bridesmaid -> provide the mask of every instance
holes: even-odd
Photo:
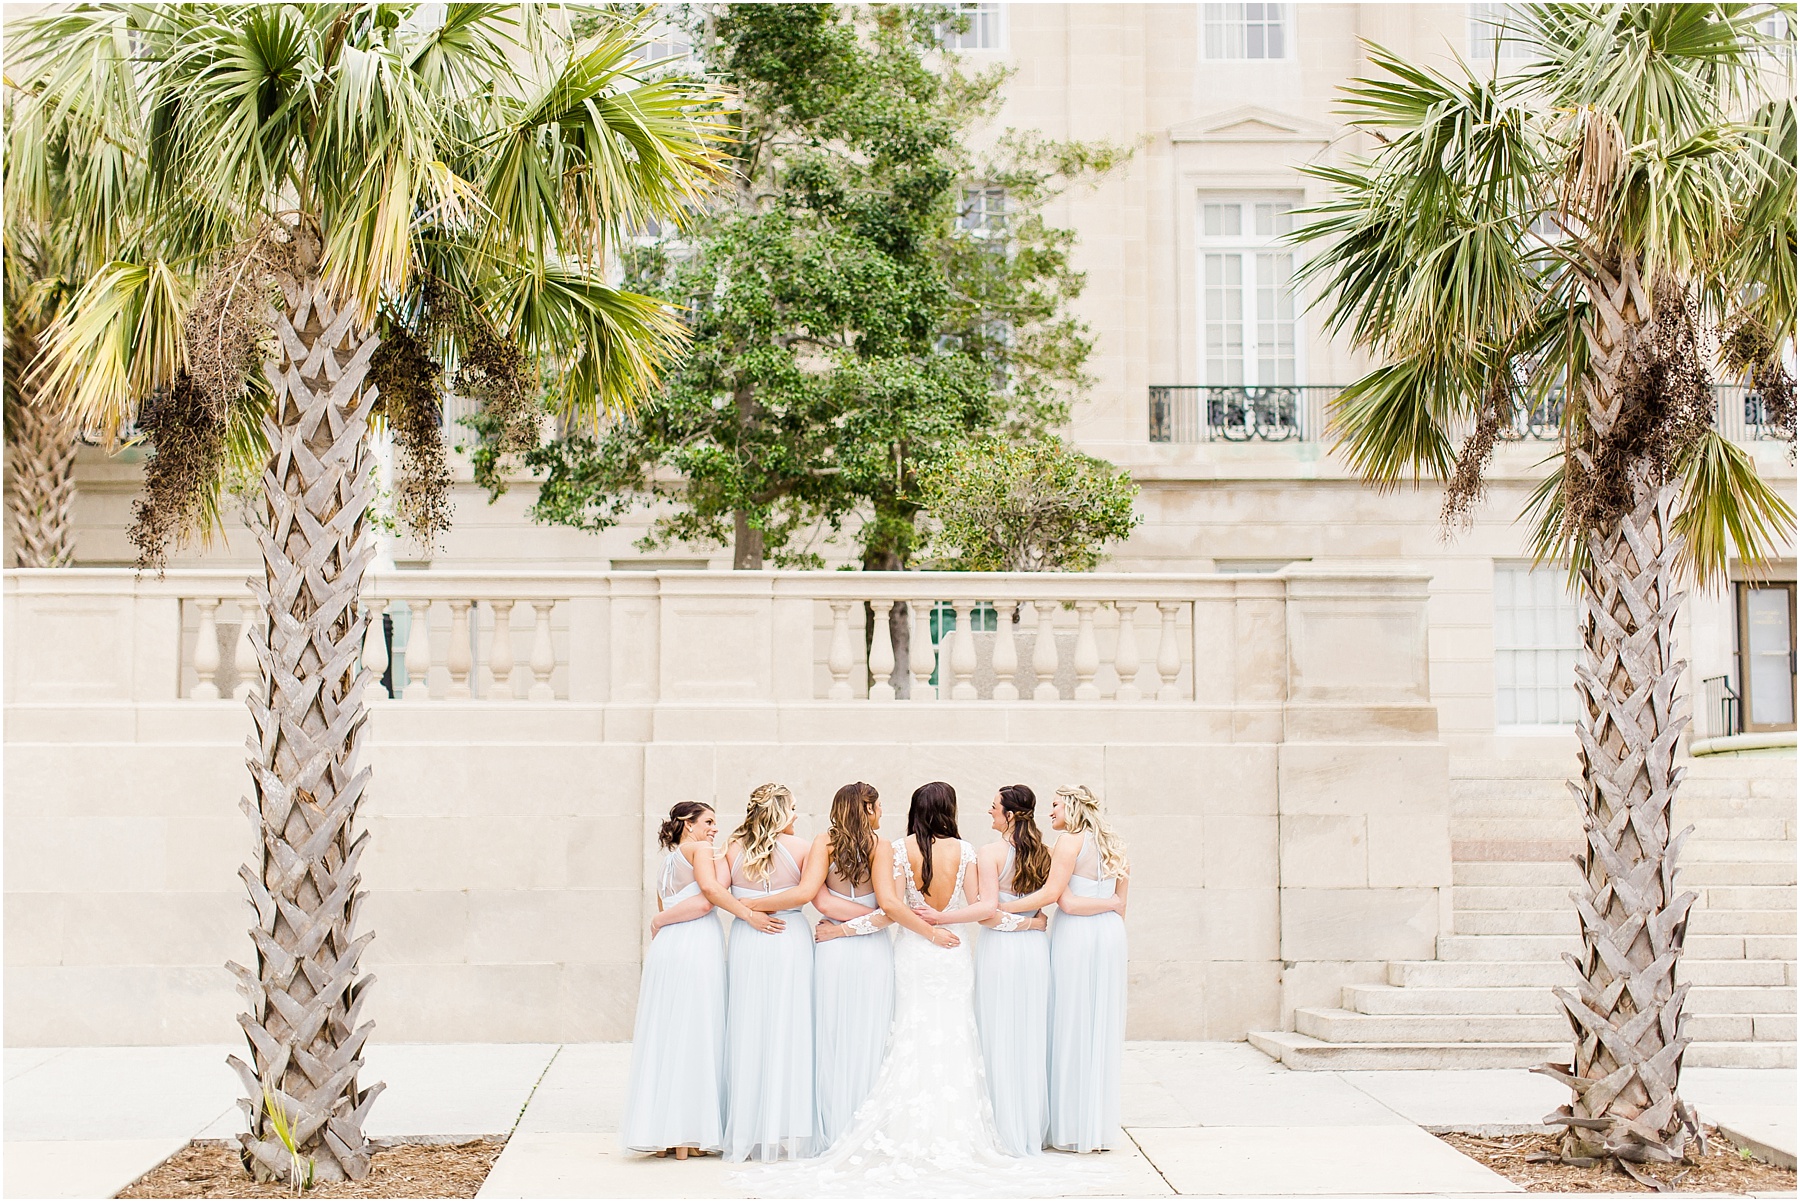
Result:
[[[645,957],[632,1048],[631,1068],[620,1138],[625,1149],[684,1159],[721,1150],[723,1144],[722,1117],[726,992],[723,932],[697,882],[695,863],[713,861],[717,822],[712,807],[693,801],[676,802],[658,833],[659,845],[666,851],[658,877],[658,912],[651,921],[652,941]]]
[[[879,1076],[893,1014],[894,980],[892,940],[883,930],[892,921],[878,908],[872,877],[872,863],[882,811],[875,787],[859,782],[841,787],[833,798],[830,831],[817,837],[808,856],[806,888],[817,873],[821,883],[812,902],[824,917],[815,931],[815,1039],[817,1130],[820,1151],[830,1147],[852,1118]]]
[[[1127,900],[1129,867],[1123,844],[1102,817],[1098,800],[1086,786],[1059,789],[1052,810],[1052,828],[1066,833],[1054,845],[1050,870],[1044,887],[1001,908],[1011,912],[1028,912],[1053,900],[1060,911],[1051,932],[1049,1147],[1081,1153],[1109,1149],[1119,1140],[1120,1086],[1126,1003],[1127,947],[1123,917]]]
[[[1051,956],[1045,918],[1034,910],[1029,914],[999,912],[985,920],[976,955],[976,1013],[994,1116],[1002,1146],[1014,1157],[1041,1154],[1048,1129],[1048,1065]],[[999,902],[1012,902],[1044,886],[1052,858],[1034,823],[1035,796],[1030,787],[1020,784],[1001,787],[989,812],[994,827],[1004,839],[980,849],[981,880],[997,879]]]
[[[813,1037],[813,940],[799,910],[809,898],[798,888],[810,848],[792,832],[798,809],[788,788],[771,782],[752,791],[743,823],[732,836],[726,851],[729,892],[709,873],[698,875],[704,892],[716,905],[774,921],[773,930],[752,919],[730,931],[727,974],[725,1156],[732,1161],[801,1158],[812,1155],[815,1132]]]

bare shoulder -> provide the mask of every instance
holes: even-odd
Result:
[[[1074,857],[1080,853],[1085,837],[1085,832],[1064,832],[1056,841],[1052,850],[1053,857]]]

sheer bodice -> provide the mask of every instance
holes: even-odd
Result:
[[[1101,898],[1114,896],[1118,878],[1102,876],[1102,862],[1096,842],[1086,831],[1064,837],[1081,838],[1084,842],[1077,856],[1068,888],[1080,896]]]
[[[739,898],[767,896],[793,887],[800,882],[802,874],[797,859],[784,843],[778,840],[771,860],[767,879],[760,881],[749,878],[743,871],[743,858],[741,854],[731,865],[731,892]]]
[[[679,848],[669,852],[665,858],[658,877],[658,892],[666,908],[675,903],[696,895],[700,892],[693,866]]]

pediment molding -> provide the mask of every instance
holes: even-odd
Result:
[[[1172,142],[1302,143],[1321,144],[1330,142],[1337,132],[1331,127],[1256,105],[1245,105],[1191,119],[1172,126],[1168,133]]]

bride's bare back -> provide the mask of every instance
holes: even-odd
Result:
[[[961,859],[961,842],[951,838],[937,838],[932,847],[932,872],[930,889],[920,889],[926,901],[935,910],[946,910],[955,891]],[[924,861],[916,837],[909,835],[904,842],[914,881],[924,882]]]

